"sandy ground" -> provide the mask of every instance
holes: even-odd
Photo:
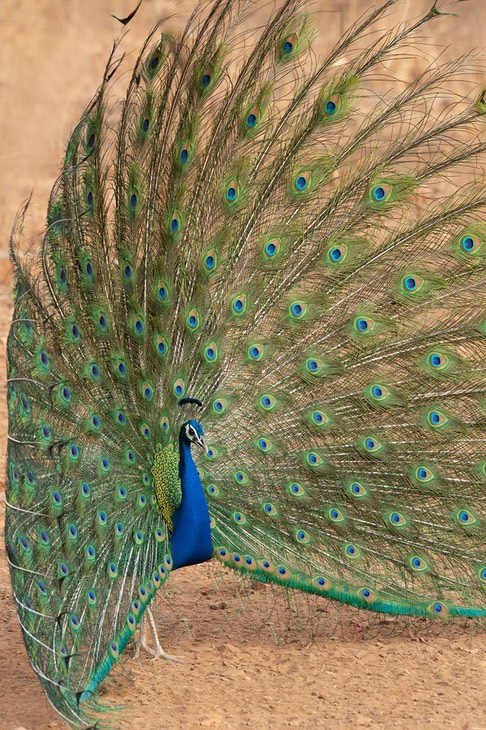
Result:
[[[108,679],[103,697],[108,703],[127,707],[117,727],[153,730],[193,728],[314,728],[439,729],[486,730],[486,637],[470,625],[437,627],[424,623],[384,619],[310,598],[289,596],[266,586],[243,585],[218,566],[206,565],[177,571],[154,610],[164,648],[185,658],[185,665],[126,658]],[[97,86],[113,37],[121,28],[109,14],[128,15],[135,0],[2,0],[0,6],[0,181],[0,347],[4,347],[11,309],[6,246],[11,223],[21,201],[34,189],[28,240],[32,240],[42,227],[47,196],[55,177],[68,133]],[[28,664],[11,599],[7,567],[3,555],[0,564],[0,730],[42,730],[65,727],[48,704]],[[461,23],[447,18],[435,40],[459,53],[481,45],[486,24],[486,2],[473,0],[460,6]],[[332,32],[340,33],[347,22],[372,4],[366,0],[322,0],[316,5]],[[169,7],[164,0],[145,0],[126,40],[126,50],[135,49],[156,18]],[[2,368],[0,408],[0,460],[4,462],[6,425],[5,374]],[[186,18],[192,6],[191,0],[177,2],[177,17],[168,22],[173,29]],[[422,0],[404,0],[396,12],[397,23],[408,10],[424,6]],[[0,528],[3,546],[3,486],[0,482]]]

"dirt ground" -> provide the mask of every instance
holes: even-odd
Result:
[[[379,618],[317,599],[288,595],[270,587],[243,584],[219,566],[208,564],[178,571],[154,609],[162,643],[166,650],[184,657],[184,664],[151,661],[147,656],[136,661],[127,656],[107,681],[103,697],[108,704],[126,707],[117,727],[153,730],[198,728],[321,728],[341,730],[352,728],[427,730],[486,730],[486,636],[471,625],[436,627],[424,622]],[[110,15],[126,16],[136,3],[132,0],[0,0],[0,184],[0,346],[4,348],[11,310],[6,247],[12,221],[21,201],[34,189],[35,195],[29,224],[32,238],[41,230],[47,197],[55,177],[69,131],[96,88],[113,38],[122,28]],[[28,664],[10,594],[8,572],[3,553],[0,562],[0,730],[43,730],[66,727],[48,704]],[[443,31],[433,39],[461,54],[484,43],[486,1],[474,0],[459,7],[462,20],[444,19]],[[320,0],[315,5],[331,28],[338,33],[372,3],[368,0]],[[145,0],[126,41],[126,50],[135,49],[153,22],[170,7],[164,0]],[[0,461],[4,464],[6,429],[5,374],[2,363],[0,409]],[[178,16],[168,22],[174,29],[192,10],[192,0],[183,0],[171,6]],[[403,0],[395,14],[396,23],[405,15],[425,5],[421,0]],[[0,530],[3,544],[3,481],[0,485]]]

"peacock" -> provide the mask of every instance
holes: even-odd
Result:
[[[19,213],[11,240],[15,308],[8,341],[8,474],[6,542],[14,599],[29,658],[50,702],[73,728],[103,727],[97,690],[132,640],[147,649],[143,623],[153,629],[150,604],[173,570],[214,559],[247,578],[307,592],[362,609],[439,621],[486,618],[486,292],[485,88],[464,93],[464,75],[479,62],[477,57],[431,64],[405,85],[385,72],[395,58],[409,56],[425,26],[451,11],[435,2],[428,13],[384,33],[379,26],[400,0],[388,0],[363,15],[320,61],[311,50],[317,25],[300,0],[280,0],[268,8],[266,23],[257,22],[255,0],[202,0],[178,37],[156,24],[137,58],[122,106],[111,101],[121,58],[115,47],[98,90],[70,137],[60,173],[50,198],[40,252],[23,257],[18,246],[28,202]],[[154,654],[167,657],[155,638]]]

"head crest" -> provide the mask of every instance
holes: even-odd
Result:
[[[203,403],[199,400],[195,398],[188,397],[184,397],[178,401],[178,405],[181,406],[188,404],[195,404],[198,406],[202,407]]]

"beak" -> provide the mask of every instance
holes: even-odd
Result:
[[[203,437],[199,437],[197,443],[202,449],[207,455],[208,453],[208,447]]]

